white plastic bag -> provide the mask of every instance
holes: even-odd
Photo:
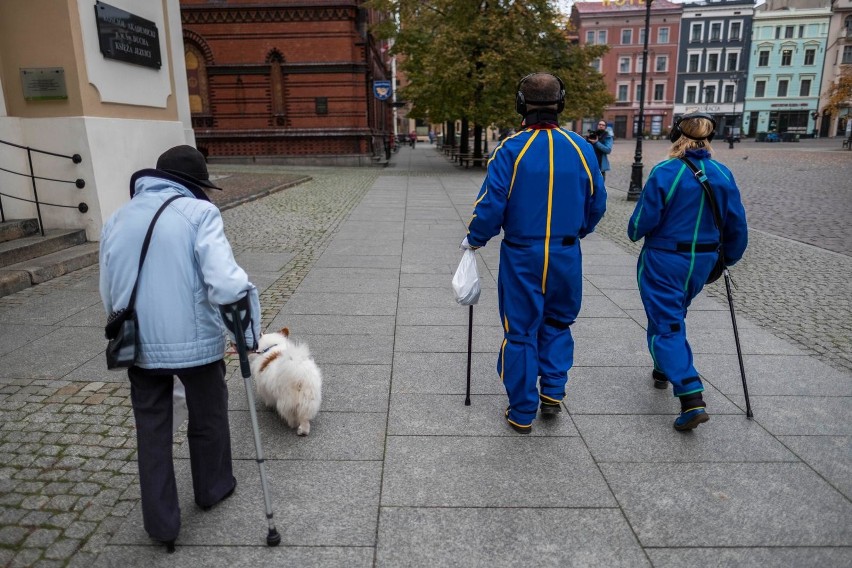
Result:
[[[466,249],[452,280],[452,284],[455,294],[457,303],[461,305],[475,305],[478,301],[480,294],[480,283],[477,269],[476,256],[472,249]]]

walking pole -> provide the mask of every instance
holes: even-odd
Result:
[[[468,341],[467,364],[467,379],[465,405],[467,406],[471,405],[470,395],[471,387],[471,370],[472,348],[473,311],[473,307],[472,303],[469,307],[469,318]]]
[[[236,342],[242,376],[244,380],[253,432],[256,451],[256,461],[259,468],[261,484],[264,497],[265,511],[268,522],[268,534],[266,539],[267,545],[271,547],[278,546],[281,541],[281,537],[276,528],[274,522],[270,495],[266,475],[263,452],[261,442],[251,379],[251,373],[244,333],[245,326],[250,322],[250,305],[247,294],[244,298],[232,304],[219,307],[225,324],[233,332]],[[245,314],[243,318],[240,317],[240,310],[244,310]]]
[[[731,277],[727,268],[724,268],[724,274],[725,284],[732,322],[740,371],[741,375],[746,406],[746,414],[747,418],[752,419],[753,415],[750,404],[742,353],[739,337],[734,308],[731,284]]]

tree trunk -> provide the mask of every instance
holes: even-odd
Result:
[[[474,166],[479,167],[482,165],[483,151],[482,144],[483,132],[483,128],[480,124],[475,124],[474,129],[474,145],[473,156],[474,160],[473,162]]]
[[[460,153],[464,154],[468,154],[470,150],[469,147],[469,123],[467,118],[463,117],[461,120],[461,132],[460,149]]]
[[[445,137],[444,144],[450,147],[455,147],[455,134],[454,125],[453,121],[447,120],[445,126]]]

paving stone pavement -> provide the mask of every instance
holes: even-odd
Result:
[[[454,304],[449,282],[482,171],[455,168],[430,146],[401,149],[386,169],[215,167],[220,176],[310,176],[310,181],[222,212],[236,256],[261,290],[264,327],[287,326],[311,348],[325,376],[323,407],[308,438],[298,438],[269,411],[258,409],[276,520],[284,542],[276,550],[264,546],[266,527],[242,379],[231,362],[229,379],[231,427],[239,488],[234,497],[207,513],[192,504],[186,438],[179,433],[174,448],[184,524],[175,556],[153,545],[141,528],[135,460],[135,434],[125,375],[105,371],[96,266],[0,299],[0,566],[509,566],[532,561],[545,566],[765,566],[852,565],[852,438],[848,410],[852,389],[849,356],[848,253],[827,252],[845,239],[844,228],[821,227],[826,242],[800,243],[816,237],[805,231],[778,238],[770,225],[752,231],[750,252],[735,272],[740,324],[755,420],[747,421],[727,309],[713,290],[696,301],[690,315],[690,338],[705,379],[712,420],[687,436],[670,428],[677,407],[670,394],[651,388],[642,309],[634,285],[635,247],[622,236],[630,208],[618,187],[626,188],[633,148],[616,141],[615,170],[609,174],[610,208],[600,231],[584,240],[585,301],[576,328],[577,355],[562,418],[552,423],[537,420],[532,437],[518,437],[501,421],[506,399],[493,368],[500,335],[495,296],[499,246],[494,242],[478,252],[484,291],[475,312],[471,407],[463,406],[468,311]],[[750,168],[802,160],[826,165],[813,173],[825,187],[848,178],[848,160],[834,162],[828,140],[750,150]],[[766,271],[813,278],[812,289],[793,296]],[[733,170],[741,184],[760,194],[759,171]],[[648,162],[665,151],[662,143],[647,142]],[[842,198],[829,210],[843,212]]]

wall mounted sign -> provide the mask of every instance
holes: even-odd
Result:
[[[68,98],[66,85],[64,75],[64,68],[60,67],[53,67],[49,68],[21,68],[20,71],[24,99],[28,101],[61,100],[65,100]]]
[[[95,4],[95,12],[101,53],[107,58],[157,69],[161,68],[161,59],[159,37],[158,31],[155,23],[99,1]]]
[[[386,100],[390,98],[392,94],[391,81],[383,80],[375,80],[374,82],[373,89],[375,97],[379,100]]]

